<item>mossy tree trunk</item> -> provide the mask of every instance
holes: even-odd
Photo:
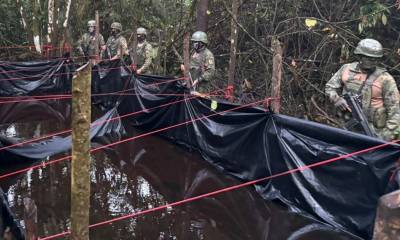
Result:
[[[72,139],[73,143],[72,152],[71,190],[71,239],[78,240],[89,240],[89,228],[90,190],[90,177],[89,173],[90,169],[90,139],[89,135],[91,119],[91,66],[88,64],[79,71],[77,77],[73,80],[72,93]]]

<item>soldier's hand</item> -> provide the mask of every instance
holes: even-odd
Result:
[[[347,111],[351,112],[351,110],[349,106],[344,98],[340,97],[335,103],[335,107],[340,110],[343,111]]]
[[[180,68],[183,73],[185,71],[185,67],[182,63],[180,67]]]

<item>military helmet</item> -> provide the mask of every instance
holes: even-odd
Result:
[[[96,21],[94,20],[89,20],[87,24],[88,27],[96,27]]]
[[[364,39],[359,42],[354,52],[354,53],[358,55],[362,55],[375,58],[379,58],[383,57],[383,48],[381,44],[381,43],[376,40],[367,38],[368,39]]]
[[[141,27],[140,26],[137,30],[137,34],[140,35],[147,35],[147,30],[145,28]]]
[[[203,42],[204,44],[208,44],[208,40],[207,35],[205,32],[200,31],[196,31],[192,36],[191,41]]]
[[[121,23],[117,22],[113,22],[111,25],[111,29],[116,29],[120,31],[122,31],[122,27]]]

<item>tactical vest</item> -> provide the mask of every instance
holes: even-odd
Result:
[[[147,44],[150,44],[146,41],[146,43],[145,41],[141,47],[138,46],[137,49],[137,67],[139,68],[144,65],[146,57],[147,57],[146,54],[146,50]]]
[[[382,68],[377,68],[372,74],[368,75],[364,73],[357,71],[358,63],[356,62],[348,65],[344,68],[341,76],[344,86],[343,93],[349,92],[353,94],[360,94],[362,97],[362,106],[363,110],[367,117],[369,122],[373,124],[373,126],[377,128],[381,128],[385,127],[387,116],[382,94],[383,90],[383,82],[384,78],[382,77],[386,70]]]
[[[107,57],[112,57],[118,54],[118,52],[122,46],[121,45],[121,41],[122,35],[118,35],[116,36],[110,36],[107,42],[107,53],[109,56]]]
[[[96,53],[96,39],[95,35],[90,35],[92,34],[85,33],[83,37],[82,45],[82,49],[84,52],[86,56],[94,56]]]

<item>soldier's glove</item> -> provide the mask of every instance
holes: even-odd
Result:
[[[344,98],[340,97],[335,103],[335,107],[341,111],[350,111],[350,110],[349,106]]]

